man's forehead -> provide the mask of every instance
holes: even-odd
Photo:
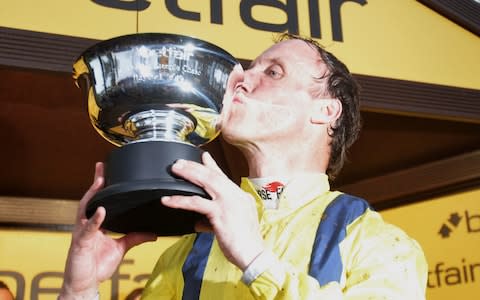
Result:
[[[290,40],[286,40],[275,44],[266,50],[251,63],[249,68],[253,67],[256,65],[265,65],[273,63],[278,63],[289,69],[293,68],[302,70],[312,74],[315,77],[323,77],[329,69],[322,59],[319,52],[314,46],[303,40],[299,39],[292,39]]]
[[[266,50],[258,57],[253,61],[260,61],[265,60],[269,61],[274,60],[291,60],[304,61],[309,63],[322,61],[320,55],[316,49],[306,42],[302,40],[296,39],[292,39],[290,40],[286,40],[275,44]]]

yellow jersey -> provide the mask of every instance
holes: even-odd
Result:
[[[426,260],[420,246],[400,229],[384,222],[379,214],[371,209],[365,200],[338,192],[331,192],[326,174],[313,174],[298,176],[284,187],[277,209],[265,209],[261,200],[249,179],[242,179],[241,188],[256,197],[259,220],[263,237],[270,256],[270,263],[264,271],[247,284],[242,281],[242,271],[225,259],[212,233],[191,234],[184,236],[160,257],[146,286],[142,299],[209,299],[362,299],[388,299],[411,300],[424,299],[428,272]]]

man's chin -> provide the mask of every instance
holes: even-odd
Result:
[[[224,141],[231,145],[236,146],[244,144],[248,139],[241,134],[242,133],[237,131],[230,129],[232,128],[224,128],[221,132],[222,137]]]

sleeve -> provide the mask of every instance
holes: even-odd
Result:
[[[192,234],[183,237],[169,248],[160,256],[146,285],[141,298],[143,300],[150,300],[155,299],[170,300],[179,298],[178,294],[180,293],[180,298],[183,287],[183,280],[181,268],[190,249],[191,249],[195,236]]]
[[[365,299],[418,300],[425,299],[425,292],[428,270],[424,255],[418,244],[399,229],[391,225],[385,224],[378,214],[367,210],[365,215],[354,222],[347,230],[347,236],[340,246],[344,268],[341,282],[332,282],[322,285],[313,277],[304,272],[299,272],[293,267],[283,262],[271,252],[268,258],[263,260],[268,261],[254,278],[250,278],[249,288],[255,299],[333,299],[356,300]]]

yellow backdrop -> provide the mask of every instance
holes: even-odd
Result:
[[[0,229],[0,280],[4,281],[15,293],[21,297],[15,300],[43,300],[56,299],[61,285],[64,267],[70,240],[70,233],[64,232],[54,232]],[[103,283],[100,288],[101,299],[123,300],[133,289],[144,286],[148,277],[152,270],[159,255],[178,238],[164,237],[153,243],[147,243],[132,249],[126,256],[112,279]]]
[[[470,300],[478,300],[480,293],[480,189],[477,189],[394,209],[383,211],[382,215],[388,221],[398,225],[419,242],[424,250],[429,264],[429,274],[427,300],[449,300],[453,299]]]
[[[393,209],[382,211],[382,215],[388,222],[398,225],[419,242],[424,250],[429,264],[427,300],[449,300],[454,299],[471,300],[478,299],[480,292],[480,188],[415,204]],[[14,290],[24,295],[24,299],[54,299],[61,284],[61,279],[71,234],[63,232],[54,232],[0,229],[0,280],[4,281]],[[135,248],[127,254],[123,263],[112,279],[101,285],[101,295],[106,299],[123,299],[131,290],[144,285],[159,255],[178,238],[160,238],[157,242],[144,244]]]

